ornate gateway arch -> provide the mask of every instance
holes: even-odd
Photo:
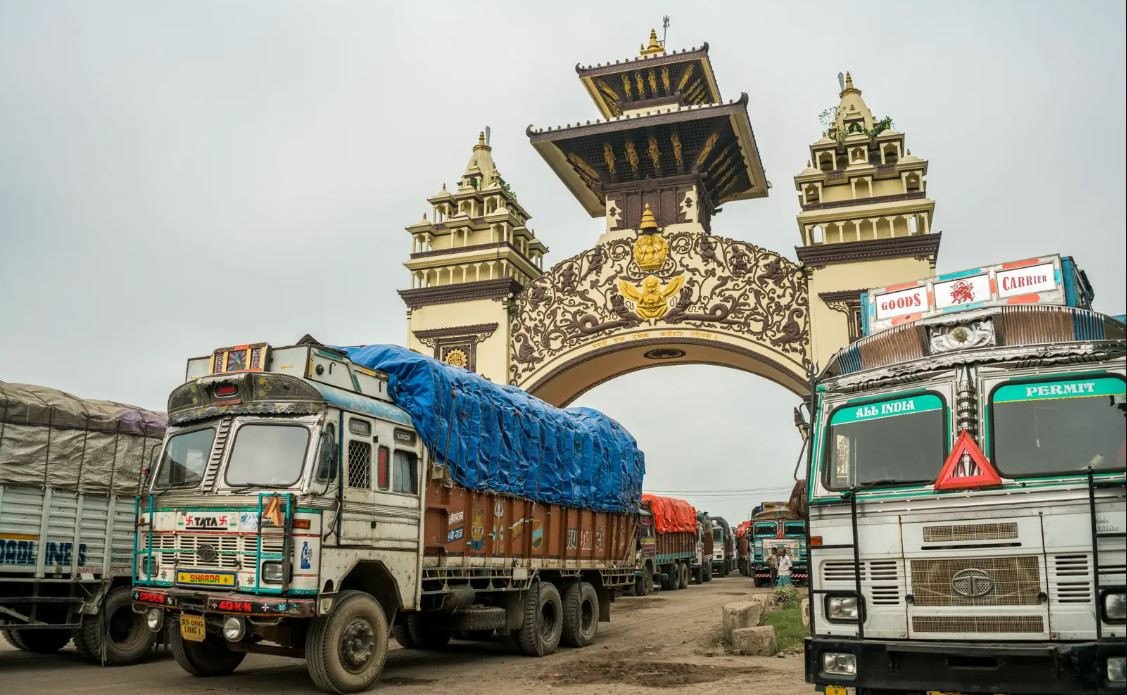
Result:
[[[725,203],[766,196],[768,187],[747,111],[748,95],[726,102],[720,97],[706,46],[668,53],[653,31],[637,59],[575,68],[603,118],[564,127],[527,130],[532,144],[591,216],[606,218],[605,230],[594,247],[543,271],[545,248],[526,225],[529,217],[496,167],[487,137],[482,133],[455,191],[443,190],[428,199],[432,213],[407,229],[412,235],[411,288],[399,292],[408,307],[409,347],[525,389],[550,402],[565,405],[590,388],[616,376],[647,367],[681,363],[717,364],[753,372],[804,396],[812,370],[858,334],[859,291],[922,277],[933,271],[940,235],[929,230],[934,203],[923,195],[927,161],[901,153],[904,138],[886,121],[876,122],[851,82],[843,83],[836,120],[810,150],[810,163],[794,180],[801,199],[799,263],[750,243],[712,234],[712,217]]]

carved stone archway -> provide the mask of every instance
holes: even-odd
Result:
[[[745,242],[684,229],[662,235],[635,234],[608,241],[560,263],[530,283],[510,304],[510,349],[509,382],[553,404],[564,405],[596,385],[620,375],[645,368],[671,364],[715,364],[757,373],[802,396],[808,392],[810,361],[807,280],[803,269],[779,254]]]

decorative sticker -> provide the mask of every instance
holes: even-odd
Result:
[[[1122,397],[1127,394],[1127,385],[1123,380],[1115,378],[1095,378],[1087,379],[1019,384],[1011,384],[1000,387],[994,394],[993,402],[998,403],[1034,400],[1047,400],[1090,397]]]
[[[470,530],[470,539],[466,544],[474,550],[481,550],[484,546],[484,538],[485,532],[483,511],[479,509],[473,511],[473,518]]]
[[[461,510],[450,513],[448,516],[448,525],[460,524],[464,521],[464,512]]]
[[[840,408],[834,414],[831,421],[831,425],[839,425],[853,422],[866,421],[890,417],[916,414],[941,410],[943,406],[943,402],[937,395],[925,394],[912,397]]]
[[[938,283],[934,287],[935,306],[940,309],[945,309],[953,307],[965,307],[972,304],[990,299],[990,283],[988,274],[981,274]]]
[[[458,527],[449,529],[447,533],[447,543],[454,542],[463,538],[464,534],[464,528],[460,526]]]
[[[538,549],[542,547],[543,543],[543,536],[544,536],[542,524],[540,520],[533,520],[532,525],[532,538],[531,545],[533,549]]]

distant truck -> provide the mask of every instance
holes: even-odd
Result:
[[[188,361],[186,381],[169,396],[170,425],[162,454],[141,497],[137,530],[133,600],[154,632],[168,625],[171,650],[180,667],[197,677],[229,674],[252,652],[304,657],[314,684],[331,693],[370,689],[382,672],[391,635],[407,648],[439,649],[453,638],[499,638],[523,654],[539,656],[554,652],[560,644],[581,647],[593,642],[617,592],[634,582],[636,514],[644,462],[633,438],[614,421],[590,409],[558,410],[516,389],[495,385],[472,373],[393,346],[332,349],[307,337],[298,344],[277,349],[263,343],[224,348]]]
[[[642,496],[642,508],[648,514],[642,518],[652,522],[652,526],[646,529],[646,534],[653,539],[653,558],[645,558],[646,562],[642,569],[643,575],[650,574],[663,590],[677,590],[686,588],[690,584],[692,573],[691,566],[697,553],[697,512],[687,501],[647,493]]]
[[[750,521],[745,520],[739,523],[735,531],[736,538],[737,558],[737,566],[739,573],[743,576],[752,576],[751,567],[749,537],[750,533]]]
[[[697,511],[697,549],[691,565],[692,578],[695,583],[711,582],[712,578],[713,535],[711,518],[707,512]]]
[[[0,383],[0,631],[15,648],[34,653],[52,653],[73,642],[79,653],[89,661],[111,665],[133,664],[149,654],[156,638],[132,610],[129,588],[135,507],[134,498],[153,449],[158,448],[167,424],[162,414],[118,403],[81,399],[57,390],[35,385]]]
[[[795,585],[805,585],[808,578],[808,560],[806,548],[806,521],[794,515],[786,502],[764,502],[756,507],[753,511],[749,526],[749,545],[751,572],[756,586],[765,586],[771,583],[771,569],[767,561],[770,556],[777,553],[779,547],[785,547],[792,561],[791,580]]]
[[[723,517],[712,517],[713,529],[713,556],[712,569],[714,576],[725,577],[737,569],[737,563],[735,537],[729,524]]]

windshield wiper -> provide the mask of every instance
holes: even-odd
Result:
[[[923,480],[905,480],[897,478],[882,478],[865,481],[854,486],[855,489],[862,489],[893,484],[909,485],[925,483],[929,481]]]

